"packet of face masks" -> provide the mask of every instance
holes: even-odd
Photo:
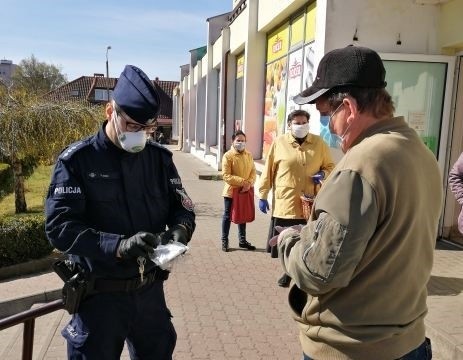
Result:
[[[157,246],[154,250],[154,252],[149,255],[150,260],[162,269],[170,271],[173,265],[174,261],[178,259],[179,256],[185,254],[185,252],[189,250],[189,247],[179,242],[175,241],[171,241],[166,244]]]

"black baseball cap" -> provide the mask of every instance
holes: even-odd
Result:
[[[373,50],[365,47],[347,46],[348,47],[333,50],[324,55],[319,64],[316,77],[312,85],[293,98],[294,102],[299,105],[309,103],[313,103],[322,95],[335,88],[347,86],[366,88],[383,88],[386,86],[385,77],[386,72],[382,61],[378,54]]]
[[[157,91],[148,77],[140,68],[132,65],[126,65],[118,80],[113,92],[113,98],[116,103],[130,118],[139,123],[147,125],[154,124],[160,111],[160,97]]]

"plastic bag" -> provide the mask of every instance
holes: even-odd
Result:
[[[179,242],[175,241],[171,241],[164,245],[160,245],[155,248],[153,253],[149,255],[150,260],[162,269],[165,270],[169,270],[173,267],[174,260],[178,259],[179,256],[184,254],[185,252],[189,250],[189,247]]]
[[[255,217],[254,194],[254,188],[252,187],[247,191],[242,193],[240,188],[234,188],[232,198],[231,221],[236,224],[241,224],[250,222],[254,221]]]

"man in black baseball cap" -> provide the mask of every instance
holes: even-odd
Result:
[[[342,149],[346,154],[325,181],[316,197],[308,224],[300,230],[288,228],[278,236],[278,253],[285,271],[296,283],[289,292],[289,300],[301,330],[300,337],[305,360],[318,359],[432,359],[430,340],[425,337],[426,285],[429,280],[443,197],[441,176],[435,156],[425,145],[414,129],[409,127],[404,118],[393,116],[394,107],[390,96],[386,90],[385,70],[379,55],[371,49],[351,46],[329,52],[321,60],[314,83],[294,99],[297,104],[314,103],[322,116],[329,116],[330,131],[339,137]]]
[[[381,59],[374,50],[363,47],[348,46],[328,52],[321,60],[317,71],[317,75],[312,85],[303,91],[292,100],[297,104],[315,103],[322,116],[329,117],[328,121],[331,133],[336,137],[339,145],[344,152],[351,146],[354,140],[363,130],[367,124],[363,124],[364,116],[361,121],[342,121],[336,122],[334,115],[345,110],[350,98],[356,99],[357,105],[362,105],[356,110],[362,110],[365,116],[367,109],[377,119],[389,118],[393,116],[394,107],[390,97],[386,90],[385,69]]]

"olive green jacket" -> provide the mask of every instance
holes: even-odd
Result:
[[[408,126],[402,117],[379,122],[366,130],[335,168],[316,198],[310,220],[300,233],[290,230],[282,234],[278,247],[281,261],[285,270],[293,279],[296,285],[290,290],[289,299],[296,320],[300,326],[300,337],[304,353],[318,360],[357,359],[389,360],[399,358],[424,342],[427,289],[426,285],[429,280],[443,199],[443,184],[435,156],[426,147],[415,131]]]

